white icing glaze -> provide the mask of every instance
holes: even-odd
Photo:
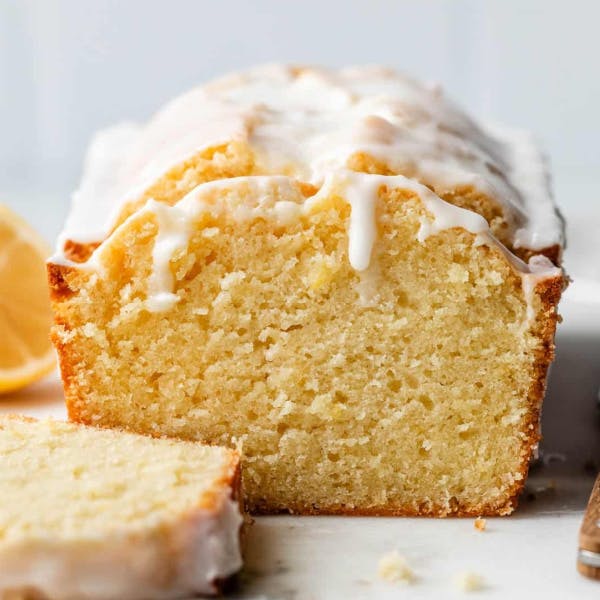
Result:
[[[351,207],[350,221],[348,231],[348,254],[349,262],[356,271],[364,271],[369,267],[372,251],[377,235],[377,226],[375,212],[378,191],[382,184],[380,178],[368,177],[357,177],[348,173],[344,173],[342,183],[345,198]]]
[[[106,223],[115,219],[114,212],[119,209],[115,202],[115,198],[123,197],[127,191],[123,182],[131,178],[131,174],[124,172],[130,159],[131,153],[142,128],[134,123],[123,123],[97,133],[90,144],[84,163],[84,175],[79,188],[73,193],[71,209],[57,243],[60,249],[68,238],[84,243],[101,241],[106,234]]]
[[[334,190],[342,194],[351,207],[351,215],[348,233],[349,241],[348,255],[350,264],[358,271],[365,271],[369,266],[372,251],[377,235],[375,208],[380,188],[399,189],[409,190],[417,194],[429,212],[435,216],[433,222],[423,218],[417,238],[422,243],[428,236],[453,227],[460,227],[475,234],[488,233],[489,227],[485,219],[478,214],[447,203],[426,187],[413,180],[403,176],[389,176],[365,174],[346,170],[340,170],[329,175],[320,191],[305,204],[309,207]]]
[[[358,152],[369,153],[395,170],[434,187],[438,193],[464,185],[471,185],[494,198],[504,209],[506,219],[513,225],[515,246],[539,250],[562,242],[562,225],[553,204],[543,158],[526,133],[479,126],[443,96],[438,87],[428,87],[385,69],[374,67],[351,68],[334,71],[312,68],[300,69],[283,66],[267,66],[230,76],[188,92],[165,107],[147,126],[99,138],[91,150],[82,184],[73,200],[73,210],[61,239],[88,242],[95,236],[99,242],[108,233],[120,206],[162,175],[168,169],[202,149],[231,140],[244,141],[255,151],[260,168],[267,173],[286,173],[321,186],[330,172],[346,167],[348,158]],[[91,209],[102,206],[102,215],[97,217],[93,233],[89,228]],[[115,185],[107,187],[104,182],[112,179]]]
[[[65,240],[71,240],[82,243],[98,242],[103,240],[109,232],[123,205],[140,194],[167,170],[202,149],[238,139],[245,139],[250,126],[251,110],[229,107],[204,98],[199,103],[194,92],[177,98],[165,106],[146,127],[124,123],[100,132],[93,138],[84,163],[84,175],[79,187],[72,196],[71,209],[64,227],[58,238],[58,250],[62,250]]]
[[[516,248],[544,249],[558,243],[563,245],[563,222],[556,210],[549,210],[549,202],[552,202],[550,175],[547,165],[547,158],[539,150],[531,133],[525,131],[496,126],[488,124],[487,129],[492,132],[497,139],[503,141],[502,150],[505,154],[505,161],[511,165],[513,173],[512,179],[518,182],[523,197],[528,199],[526,206],[527,221],[526,226],[521,226],[515,230],[513,243]],[[530,226],[535,222],[535,227]]]
[[[186,248],[193,229],[193,223],[203,211],[218,215],[225,209],[224,201],[211,202],[215,194],[228,189],[239,192],[247,192],[249,205],[240,204],[235,207],[234,215],[238,220],[248,219],[254,216],[268,216],[275,219],[284,225],[301,215],[302,209],[299,203],[304,199],[293,180],[283,176],[257,176],[212,181],[198,186],[177,204],[170,206],[150,200],[146,204],[140,213],[152,213],[157,221],[158,229],[154,244],[152,257],[153,265],[148,285],[147,309],[152,312],[162,312],[171,308],[179,299],[173,292],[173,277],[170,266],[175,251]],[[100,246],[89,259],[100,263],[104,246]],[[295,197],[298,203],[294,203],[289,199]],[[286,200],[276,200],[280,197]]]
[[[17,592],[36,591],[54,600],[85,598],[89,600],[113,600],[118,597],[133,600],[167,600],[215,593],[215,580],[225,578],[240,570],[242,563],[239,534],[243,520],[238,503],[224,496],[216,513],[199,510],[185,518],[166,526],[160,535],[155,532],[115,532],[106,538],[73,540],[43,539],[32,541],[26,545],[12,545],[0,551],[0,597],[17,597]]]
[[[170,261],[176,251],[187,246],[189,236],[191,232],[191,223],[185,212],[177,209],[172,210],[166,205],[150,200],[145,207],[155,214],[158,222],[158,230],[153,249],[153,268],[148,283],[148,297],[146,303],[149,310],[155,312],[161,312],[170,309],[178,300],[178,296],[171,291],[174,285],[173,276],[170,267]]]

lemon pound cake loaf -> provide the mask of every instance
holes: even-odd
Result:
[[[79,422],[243,447],[246,503],[255,512],[435,515],[509,514],[514,508],[539,437],[539,419],[564,277],[558,264],[562,240],[561,222],[551,199],[544,162],[527,135],[476,124],[436,90],[381,69],[322,70],[271,66],[217,81],[172,102],[145,127],[121,126],[96,138],[57,252],[48,265],[55,320],[53,336],[59,355],[70,418]]]
[[[54,421],[38,421],[4,415],[0,420],[0,563],[0,598],[47,598],[53,600],[78,598],[110,600],[115,599],[141,600],[187,598],[200,594],[212,595],[218,591],[222,583],[241,568],[240,554],[239,457],[235,451],[187,442],[160,439]]]

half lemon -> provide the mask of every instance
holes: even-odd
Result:
[[[0,394],[19,389],[39,379],[53,370],[55,366],[55,354],[49,336],[52,318],[47,282],[45,260],[51,251],[43,239],[31,226],[5,206],[0,205]]]

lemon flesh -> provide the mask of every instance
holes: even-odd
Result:
[[[46,276],[45,259],[49,254],[49,248],[41,236],[28,224],[5,206],[0,205],[0,393],[17,390],[39,379],[54,369],[55,356],[49,335],[52,319]]]

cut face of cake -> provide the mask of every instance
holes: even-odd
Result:
[[[188,442],[160,439],[54,421],[44,421],[2,416],[0,420],[0,563],[0,598],[103,599],[125,598],[142,600],[187,598],[196,594],[212,595],[241,567],[240,534],[242,519],[238,496],[240,492],[239,457],[235,451]]]
[[[145,128],[116,130],[96,144],[74,210],[48,268],[56,321],[53,336],[58,350],[70,418],[85,423],[227,445],[242,445],[247,505],[254,512],[436,515],[509,514],[514,508],[539,436],[539,417],[564,278],[558,265],[562,234],[541,161],[527,140],[486,133],[435,91],[381,70],[346,70],[338,73],[277,67],[222,80],[178,99]],[[85,206],[98,209],[93,229],[80,223]],[[128,137],[111,158],[112,135]]]

